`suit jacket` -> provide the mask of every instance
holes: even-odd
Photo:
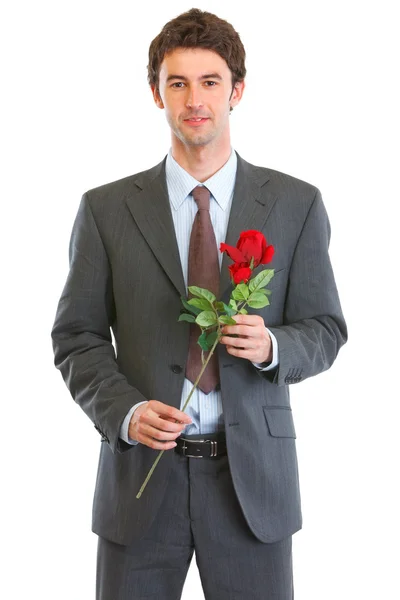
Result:
[[[180,296],[187,297],[166,186],[165,159],[154,168],[89,191],[83,196],[73,228],[70,245],[70,271],[59,302],[52,334],[55,361],[73,397],[93,422],[102,439],[94,498],[92,531],[119,544],[129,544],[145,534],[160,506],[167,488],[174,451],[165,452],[140,500],[136,496],[158,452],[142,444],[131,447],[118,437],[121,425],[129,409],[139,401],[155,399],[179,408],[189,341],[189,324],[177,321],[182,308]],[[261,542],[275,542],[296,532],[302,525],[295,431],[290,403],[289,387],[329,368],[348,337],[328,252],[330,233],[329,220],[318,188],[282,173],[249,164],[238,155],[237,174],[226,242],[235,246],[241,230],[260,229],[276,250],[272,265],[276,272],[270,284],[270,306],[249,313],[260,314],[277,339],[279,347],[279,366],[271,371],[259,371],[249,361],[229,355],[223,345],[217,345],[228,456],[234,487],[249,528]],[[222,300],[228,302],[232,288],[227,267],[231,262],[225,254],[222,264],[220,286]],[[115,337],[115,351],[112,342],[110,327]]]

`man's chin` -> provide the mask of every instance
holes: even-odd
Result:
[[[208,145],[214,139],[214,135],[196,134],[189,135],[183,135],[179,136],[181,140],[185,145],[197,147],[204,146]]]

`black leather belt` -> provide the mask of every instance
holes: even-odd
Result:
[[[227,454],[226,441],[225,432],[216,432],[218,433],[187,436],[180,436],[175,440],[177,445],[174,449],[178,454],[192,458],[215,458]]]

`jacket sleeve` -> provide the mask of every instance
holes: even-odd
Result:
[[[126,415],[132,406],[147,399],[134,387],[129,384],[125,376],[119,372],[110,329],[115,317],[111,270],[108,258],[90,206],[87,192],[82,198],[72,231],[69,250],[70,267],[66,283],[59,302],[52,331],[52,336],[55,366],[59,369],[72,396],[92,421],[104,441],[108,443],[114,453],[123,452],[133,447],[119,438],[120,427]]]
[[[332,365],[340,349],[347,342],[347,329],[340,302],[328,251],[331,233],[329,219],[319,191],[317,190],[297,243],[290,268],[287,292],[284,309],[283,324],[279,326],[268,326],[277,339],[279,350],[279,365],[271,371],[258,372],[261,376],[280,386],[299,382],[326,370]]]

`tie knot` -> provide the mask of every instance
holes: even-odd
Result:
[[[202,186],[196,186],[192,191],[192,195],[197,204],[199,210],[210,210],[210,191],[206,187]]]

